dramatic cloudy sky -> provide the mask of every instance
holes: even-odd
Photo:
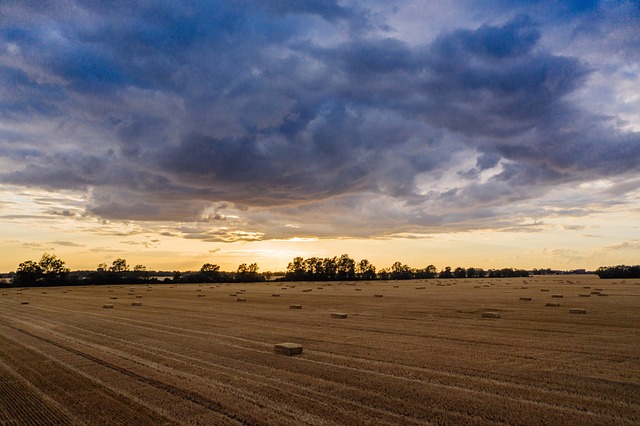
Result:
[[[255,0],[205,1],[2,0],[0,12],[0,271],[13,270],[20,261],[39,258],[44,251],[61,256],[73,269],[90,268],[118,257],[160,269],[193,269],[208,261],[232,270],[241,262],[258,262],[262,269],[282,270],[294,256],[331,256],[346,253],[357,259],[366,257],[380,268],[399,260],[414,267],[443,266],[587,268],[640,261],[640,10],[638,1],[460,0],[426,2],[415,0]]]

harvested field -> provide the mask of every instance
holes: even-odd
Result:
[[[527,279],[527,289],[520,288],[523,279],[440,280],[441,286],[425,280],[357,283],[362,292],[342,291],[349,283],[337,283],[303,295],[300,289],[317,288],[318,283],[300,283],[291,295],[304,300],[304,311],[290,311],[288,297],[276,298],[269,284],[225,284],[208,289],[206,300],[193,297],[198,284],[154,285],[142,306],[122,288],[113,292],[122,302],[109,311],[101,308],[110,295],[106,287],[64,289],[51,287],[45,296],[35,289],[24,290],[25,297],[11,292],[0,299],[0,424],[267,424],[288,425],[311,424],[640,424],[640,280],[612,283],[592,276],[546,276]],[[570,304],[566,309],[548,309],[543,301],[522,304],[518,298],[539,296],[542,287],[560,295]],[[282,356],[275,347],[283,341],[302,345],[305,351],[293,357]],[[609,297],[579,298],[583,286],[599,286]],[[245,288],[251,297],[242,308],[229,295]],[[334,314],[349,311],[348,320],[336,322]],[[496,319],[482,318],[488,312],[500,314]],[[574,315],[568,310],[582,309],[588,314]],[[31,303],[26,308],[20,304],[27,296]]]

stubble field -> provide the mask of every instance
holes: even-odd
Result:
[[[274,424],[368,424],[640,424],[640,280],[601,280],[593,276],[557,276],[510,279],[429,280],[344,283],[277,283],[209,285],[167,284],[3,290],[0,299],[0,424],[129,424]],[[283,341],[303,344],[303,354],[291,357],[273,353],[274,345]],[[497,313],[500,318],[483,318],[485,312]],[[586,314],[570,313],[571,308],[586,309]],[[346,313],[348,318],[337,318],[331,313]]]

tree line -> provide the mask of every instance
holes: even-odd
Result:
[[[346,254],[336,257],[323,258],[313,257],[305,259],[301,257],[296,257],[288,265],[284,280],[289,281],[323,281],[346,280],[400,280],[442,278],[526,277],[530,275],[528,271],[520,269],[509,268],[485,270],[481,268],[472,267],[468,268],[458,267],[454,269],[448,266],[438,272],[437,268],[431,264],[423,268],[413,268],[396,260],[390,268],[383,268],[377,271],[375,266],[365,258],[357,262]]]
[[[31,260],[20,263],[12,279],[12,285],[25,287],[34,286],[83,285],[154,283],[163,282],[186,283],[199,282],[203,283],[224,282],[256,282],[265,281],[270,277],[270,273],[258,273],[259,266],[255,263],[249,264],[244,263],[240,264],[235,272],[222,272],[217,264],[205,263],[199,271],[183,273],[176,270],[171,277],[162,279],[152,276],[153,271],[149,271],[146,266],[139,264],[131,267],[124,258],[115,259],[109,267],[106,263],[100,263],[94,271],[71,272],[64,261],[46,252],[38,262]]]
[[[218,265],[206,262],[198,271],[181,272],[177,271],[172,272],[170,277],[158,277],[156,272],[148,270],[144,265],[138,264],[132,267],[122,258],[115,259],[110,265],[101,262],[95,270],[71,272],[64,261],[45,252],[39,261],[30,260],[20,263],[12,279],[12,284],[19,286],[90,285],[128,283],[132,284],[139,283],[170,282],[177,283],[258,282],[271,280],[273,274],[269,272],[261,273],[256,263],[241,263],[235,271],[229,272],[221,271]],[[401,280],[443,278],[492,278],[525,277],[530,275],[529,271],[515,268],[487,269],[475,267],[464,268],[447,266],[440,270],[431,264],[423,268],[413,268],[399,261],[394,262],[391,267],[379,269],[366,259],[356,261],[346,254],[339,256],[321,258],[317,257],[304,258],[296,256],[288,265],[286,271],[275,279],[282,281],[340,281],[363,280]],[[640,266],[619,265],[610,267],[599,267],[595,273],[601,278],[640,278]],[[539,269],[532,273],[551,273],[550,269]]]
[[[602,279],[627,278],[640,278],[640,265],[629,266],[625,265],[620,265],[616,266],[600,267],[596,270],[596,274]]]

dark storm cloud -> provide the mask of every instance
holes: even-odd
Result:
[[[335,1],[132,2],[76,1],[58,2],[5,2],[0,20],[0,120],[0,154],[15,166],[0,176],[3,183],[55,189],[78,189],[92,193],[86,212],[105,218],[190,221],[224,217],[225,212],[204,213],[212,203],[227,202],[257,225],[238,223],[251,231],[246,234],[236,230],[182,233],[188,238],[221,241],[260,238],[266,228],[299,218],[318,234],[381,234],[428,226],[460,225],[501,215],[494,207],[537,196],[553,185],[628,174],[639,169],[640,135],[621,129],[611,117],[599,116],[580,107],[570,97],[585,86],[594,69],[587,60],[552,51],[543,41],[546,31],[567,14],[575,34],[600,34],[612,24],[604,18],[592,19],[601,7],[598,2],[539,3],[512,2],[510,18],[473,27],[462,21],[460,27],[419,44],[406,42],[363,6]],[[366,233],[345,217],[356,211],[367,225]],[[449,172],[463,181],[430,187],[430,182],[442,182]],[[294,235],[297,228],[267,232],[271,236]],[[330,229],[317,227],[325,219],[343,223]],[[620,44],[628,47],[636,36],[630,33]],[[381,210],[381,198],[390,206]],[[496,0],[493,7],[508,7]]]

